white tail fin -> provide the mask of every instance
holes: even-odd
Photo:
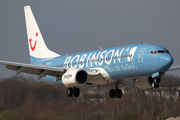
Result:
[[[28,41],[29,51],[31,59],[31,63],[35,62],[35,59],[40,59],[56,57],[60,56],[60,55],[48,49],[44,41],[40,31],[33,14],[31,9],[30,6],[26,6],[24,7],[25,17],[26,25]]]

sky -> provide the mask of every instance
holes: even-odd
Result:
[[[142,43],[149,43],[161,45],[169,50],[174,59],[173,65],[180,65],[180,54],[179,56],[180,48],[180,0],[112,0],[114,1],[106,0],[35,0],[15,0],[11,1],[7,0],[1,0],[0,3],[0,60],[4,60],[16,62],[29,63],[30,61],[28,47],[28,43],[25,23],[24,10],[24,6],[30,5],[40,29],[45,42],[49,49],[62,55],[93,50],[99,49],[99,46],[106,48]],[[2,65],[0,65],[0,78],[6,78],[15,74],[15,72],[8,70]],[[180,76],[179,71],[169,72],[168,73]]]

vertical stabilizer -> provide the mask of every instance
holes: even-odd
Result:
[[[26,6],[24,7],[25,17],[26,25],[28,41],[29,51],[31,60],[31,64],[32,63],[39,59],[50,58],[56,57],[60,56],[60,55],[48,49],[44,41],[38,26],[36,22],[35,18],[30,7],[31,6]]]

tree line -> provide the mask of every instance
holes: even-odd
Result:
[[[178,76],[170,75],[165,75],[162,79],[160,86],[160,88],[156,89],[142,90],[133,85],[133,88],[125,90],[121,99],[113,99],[109,97],[108,92],[114,85],[105,85],[90,87],[81,87],[81,94],[79,98],[73,97],[67,97],[66,92],[67,88],[54,86],[43,83],[38,82],[31,77],[27,77],[19,76],[18,77],[12,76],[8,78],[0,78],[0,119],[3,120],[73,120],[113,120],[153,120],[157,117],[164,117],[164,118],[180,116],[180,99],[178,91],[180,84],[180,79]]]

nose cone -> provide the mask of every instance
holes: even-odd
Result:
[[[168,70],[171,66],[172,65],[174,60],[173,59],[171,55],[169,54],[167,54],[160,57],[160,62],[162,67],[161,71],[164,72]]]

